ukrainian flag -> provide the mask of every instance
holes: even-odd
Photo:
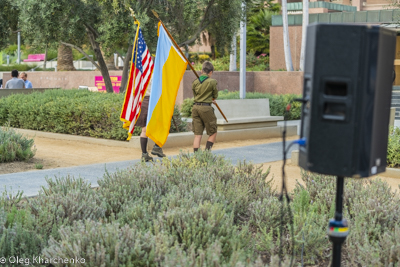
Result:
[[[146,131],[146,135],[155,142],[158,146],[162,147],[165,143],[169,133],[171,121],[173,114],[175,102],[180,84],[188,63],[173,44],[162,24],[159,22],[158,29],[159,37],[157,47],[156,56],[153,74],[149,104]]]

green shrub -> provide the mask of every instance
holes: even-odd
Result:
[[[141,232],[131,228],[127,225],[120,227],[118,223],[104,224],[90,220],[83,222],[79,221],[70,226],[62,226],[60,230],[60,240],[58,241],[51,236],[48,247],[43,250],[44,256],[48,258],[73,258],[77,257],[85,259],[85,263],[79,266],[156,266],[157,257],[156,251],[160,252],[161,248],[157,251],[156,244],[156,237],[149,233]],[[161,238],[157,238],[158,244],[162,243]],[[66,266],[61,263],[54,266]]]
[[[247,92],[246,95],[246,99],[256,99],[269,98],[270,110],[271,116],[284,116],[287,104],[291,103],[291,108],[290,112],[286,114],[286,120],[295,120],[300,119],[301,113],[301,102],[294,101],[295,98],[300,98],[300,95],[291,94],[279,95],[275,95],[266,93],[254,92]],[[194,103],[194,98],[185,99],[181,107],[182,116],[191,117],[192,108]],[[239,91],[230,92],[227,89],[219,91],[218,100],[235,99],[240,99]]]
[[[300,266],[302,258],[305,266],[329,266],[332,250],[326,231],[329,219],[334,217],[336,186],[336,178],[303,172],[302,177],[305,187],[298,182],[290,197],[291,218],[287,212],[283,215],[282,238],[281,244],[280,224],[282,204],[267,178],[269,172],[246,162],[240,162],[235,166],[223,157],[207,152],[200,151],[194,154],[182,153],[175,158],[167,158],[147,164],[142,162],[112,174],[107,173],[99,182],[100,187],[94,190],[82,179],[63,178],[47,181],[48,185],[36,198],[21,202],[21,194],[13,195],[4,192],[0,200],[0,254],[6,256],[17,255],[34,256],[41,255],[48,258],[84,258],[87,266],[265,266],[279,266],[277,255],[281,247],[286,259],[282,266],[289,266],[292,249],[295,253],[294,266]],[[345,179],[343,217],[350,221],[350,233],[342,249],[343,266],[397,266],[400,262],[400,198],[398,193],[391,190],[390,186],[381,180]],[[293,219],[293,233],[289,224]]]
[[[230,61],[230,57],[229,55],[218,58],[214,60],[210,59],[209,55],[190,55],[189,61],[194,63],[194,69],[200,71],[202,68],[202,64],[205,60],[209,60],[213,65],[215,71],[229,71]],[[265,71],[269,70],[269,57],[265,54],[257,56],[253,53],[249,53],[246,57],[246,71]],[[237,61],[237,70],[239,70],[240,66],[239,54],[236,63]]]
[[[388,143],[387,156],[387,166],[392,168],[395,167],[399,167],[400,165],[400,128],[395,128],[391,127],[389,131]]]
[[[19,94],[0,99],[0,124],[9,123],[12,127],[50,132],[69,134],[119,140],[126,140],[128,136],[127,130],[123,129],[120,119],[120,115],[124,96],[123,94],[106,94],[94,93],[83,90],[48,90],[44,92],[38,92],[26,95]],[[186,127],[185,123],[181,121],[179,111],[175,110],[174,118],[179,126],[180,131],[184,131]],[[136,127],[134,134],[140,136],[141,127]],[[171,131],[175,131],[175,125],[171,125]]]
[[[9,257],[18,255],[21,258],[31,258],[34,256],[40,255],[41,250],[44,245],[43,239],[39,235],[35,226],[35,217],[21,204],[22,192],[18,192],[14,195],[5,190],[0,197],[0,254],[4,257],[8,259]]]
[[[184,117],[191,117],[193,105],[194,105],[194,98],[185,98],[183,102],[181,108],[181,112]]]
[[[85,182],[81,177],[76,179],[68,176],[64,178],[57,178],[53,181],[52,179],[46,178],[48,188],[43,187],[39,193],[38,197],[29,201],[29,208],[31,209],[31,213],[35,215],[40,233],[45,237],[52,235],[53,236],[58,236],[58,230],[61,225],[72,225],[73,221],[88,219],[100,219],[105,217],[106,206],[96,193],[96,192],[91,189],[90,183]]]
[[[0,71],[5,72],[10,72],[15,69],[19,71],[28,71],[35,67],[35,65],[31,64],[11,64],[9,65],[5,65],[1,66],[0,64]],[[6,84],[3,84],[3,88],[5,85]]]
[[[23,136],[22,134],[18,133],[14,130],[7,127],[0,127],[0,163],[6,162],[19,161],[23,161],[31,159],[35,155],[36,151],[34,147],[34,140]]]

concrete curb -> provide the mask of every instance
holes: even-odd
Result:
[[[216,142],[226,142],[243,140],[256,139],[261,139],[281,137],[282,136],[283,126],[276,126],[272,127],[253,128],[245,129],[230,130],[222,131],[218,131]],[[182,133],[178,133],[170,134],[163,148],[185,147],[193,145],[194,136],[193,132],[186,132]],[[288,137],[297,135],[297,126],[287,126],[287,135]],[[132,143],[132,147],[139,149],[140,147],[140,137],[135,136],[131,138],[130,143]],[[202,143],[204,146],[209,135],[203,134]],[[154,144],[153,140],[149,140],[148,146],[152,148]]]
[[[15,128],[12,128],[16,131],[31,138],[36,137],[40,137],[59,140],[70,141],[76,141],[113,147],[130,147],[136,149],[140,149],[140,136],[133,136],[130,141],[120,141],[89,137],[65,134],[45,132],[40,131]],[[217,142],[225,142],[241,140],[258,139],[281,137],[283,128],[282,126],[276,126],[274,127],[252,128],[235,130],[219,131],[217,137]],[[164,148],[172,148],[190,146],[193,144],[194,137],[193,132],[185,132],[183,133],[174,133],[169,135],[167,141],[164,146]],[[297,126],[287,126],[287,136],[295,136],[297,133]],[[202,140],[203,146],[206,142],[208,136],[204,133]],[[152,147],[155,143],[151,140],[149,140],[148,147]]]

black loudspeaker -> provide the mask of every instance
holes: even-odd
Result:
[[[308,27],[306,45],[301,132],[301,137],[306,138],[306,145],[299,148],[299,165],[306,170],[323,174],[350,177],[367,177],[385,171],[387,151],[388,133],[392,88],[392,75],[394,62],[396,42],[396,34],[392,31],[378,26],[335,24],[313,24]]]

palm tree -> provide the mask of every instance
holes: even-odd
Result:
[[[247,33],[247,49],[248,51],[252,50],[257,54],[265,53],[269,53],[270,31],[270,27],[272,24],[272,15],[276,15],[277,12],[272,11],[266,10],[261,10],[249,18],[248,28]]]
[[[59,44],[58,50],[57,65],[57,71],[74,71],[76,70],[73,64],[73,57],[72,48],[64,45],[63,44]]]
[[[288,23],[287,4],[287,0],[282,0],[282,13],[283,27],[283,31],[284,47],[285,59],[286,67],[287,71],[293,71],[293,65],[291,55],[290,47],[290,43],[288,29]]]
[[[300,65],[300,70],[304,70],[305,51],[306,41],[306,35],[307,27],[309,23],[309,5],[308,0],[303,0],[303,12],[302,31],[302,42],[301,46]]]

